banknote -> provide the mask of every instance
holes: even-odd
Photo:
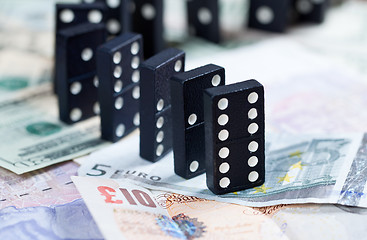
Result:
[[[74,158],[91,152],[108,144],[100,139],[99,119],[95,118],[70,126],[64,124],[58,120],[57,104],[56,99],[51,90],[51,86],[46,84],[42,86],[17,93],[7,100],[0,102],[0,135],[4,141],[0,146],[0,166],[16,173],[20,174],[38,169],[63,161],[70,160]]]
[[[299,135],[289,136],[281,135],[268,138],[266,154],[266,174],[265,183],[261,186],[246,190],[218,196],[210,192],[206,186],[205,173],[188,181],[174,174],[173,159],[173,153],[168,155],[158,162],[153,164],[144,160],[139,157],[139,136],[136,134],[121,142],[94,153],[80,160],[82,165],[78,171],[78,175],[117,179],[130,179],[136,184],[153,189],[168,191],[219,201],[258,207],[280,204],[311,203],[337,203],[343,194],[352,195],[347,191],[354,191],[355,186],[348,188],[346,182],[348,173],[353,176],[358,173],[350,171],[354,159],[367,159],[365,153],[366,143],[362,139],[362,135],[332,137],[331,135],[315,137],[316,136]],[[367,207],[363,201],[350,201],[346,198],[340,204]],[[362,156],[357,157],[358,149],[363,149]],[[362,188],[366,185],[364,181],[358,182]],[[365,180],[367,176],[359,176]]]
[[[0,167],[0,209],[7,207],[22,208],[40,206],[48,206],[68,203],[80,198],[79,194],[71,180],[70,177],[76,175],[79,165],[73,162],[66,162],[38,170],[20,175],[14,173]]]
[[[280,205],[257,208],[225,203],[169,192],[156,191],[138,186],[122,180],[116,180],[96,178],[72,177],[105,239],[223,239],[320,239],[353,239],[364,236],[365,227],[364,223],[367,218],[367,209],[340,207],[332,205]]]
[[[178,194],[153,191],[131,184],[108,179],[94,178],[72,177],[74,182],[82,195],[85,202],[101,231],[105,239],[207,239],[244,239],[248,238],[259,239],[287,239],[275,222],[271,221],[267,215],[262,215],[260,211],[247,207],[216,202]],[[270,216],[278,209],[283,207],[273,207],[274,212]]]
[[[28,207],[24,208],[8,207],[0,210],[0,239],[15,240],[41,240],[46,239],[51,240],[73,240],[100,240],[104,239],[83,200],[82,199],[78,199],[69,203],[46,206]]]

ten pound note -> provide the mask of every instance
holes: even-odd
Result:
[[[73,180],[84,199],[96,222],[106,240],[113,239],[236,239],[310,239],[322,236],[323,239],[355,239],[365,231],[366,209],[358,208],[352,208],[330,205],[280,205],[268,207],[255,208],[232,204],[218,202],[180,194],[155,191],[134,185],[122,180],[80,177],[73,177]]]

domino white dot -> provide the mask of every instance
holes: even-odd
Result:
[[[257,109],[255,108],[253,108],[249,110],[248,114],[248,118],[252,120],[256,118],[258,116]]]
[[[73,11],[69,9],[65,9],[61,11],[60,10],[59,16],[60,20],[65,23],[70,23],[74,20],[75,16]]]
[[[158,156],[158,157],[162,155],[164,150],[164,146],[161,144],[160,143],[157,147],[156,152],[156,156]]]
[[[137,69],[139,67],[140,61],[139,57],[138,56],[134,56],[136,57],[133,57],[131,62],[131,66],[133,69]]]
[[[133,55],[136,55],[140,50],[140,46],[138,42],[134,42],[133,44],[132,42],[131,48],[130,50]]]
[[[221,130],[218,135],[218,139],[222,141],[223,141],[227,140],[229,136],[229,132],[228,131],[224,129],[225,130]]]
[[[134,117],[133,122],[135,126],[139,126],[140,124],[140,114],[138,113],[136,113]]]
[[[199,167],[199,162],[198,161],[195,161],[191,162],[191,163],[189,167],[190,171],[193,173],[197,171]]]
[[[114,87],[114,91],[117,93],[121,91],[123,87],[123,82],[121,80],[117,80],[115,83]]]
[[[108,7],[113,8],[117,8],[120,4],[120,0],[107,0],[106,2],[108,6]]]
[[[210,24],[212,21],[212,15],[211,11],[207,8],[203,8],[205,7],[199,9],[197,14],[198,14],[197,16],[201,24],[206,25]]]
[[[118,97],[115,101],[115,108],[118,110],[122,109],[124,102],[122,97]]]
[[[227,177],[225,177],[221,179],[219,183],[219,186],[222,188],[227,188],[230,184],[230,179]]]
[[[188,119],[189,126],[190,125],[194,125],[196,123],[197,119],[197,115],[193,113],[193,114],[190,115]]]
[[[228,172],[230,169],[230,165],[226,162],[225,162],[221,164],[219,168],[220,173],[224,174]]]
[[[181,71],[182,67],[182,61],[181,60],[177,60],[174,67],[174,70],[177,72]]]
[[[153,20],[155,18],[156,14],[156,10],[152,4],[147,3],[143,5],[141,9],[141,13],[143,17],[147,20]]]
[[[90,48],[86,48],[82,50],[81,57],[83,61],[90,61],[92,59],[93,55],[93,50]]]
[[[119,64],[121,62],[122,58],[122,56],[120,52],[118,51],[114,53],[113,57],[113,61],[115,64]]]
[[[218,154],[220,158],[224,159],[228,157],[230,153],[230,152],[229,148],[225,147],[221,148]]]
[[[248,127],[248,132],[251,134],[255,134],[257,132],[259,128],[258,124],[254,123],[251,123]]]
[[[99,86],[99,80],[97,76],[95,76],[93,80],[93,84],[97,89]]]
[[[224,114],[223,114],[219,116],[218,119],[218,124],[222,126],[226,125],[229,121],[229,119],[228,115]]]
[[[93,112],[97,115],[101,114],[100,113],[100,106],[98,102],[96,102],[93,106]]]
[[[157,111],[161,111],[164,107],[164,100],[162,99],[161,98],[158,102],[156,107]]]
[[[120,78],[122,74],[122,68],[120,66],[116,66],[114,70],[114,73],[113,74],[115,78]]]
[[[220,99],[218,103],[218,107],[220,110],[224,110],[227,109],[228,105],[228,99],[224,98]]]
[[[132,82],[136,83],[140,81],[140,71],[139,70],[135,70],[132,74]]]
[[[253,171],[248,175],[248,179],[250,182],[254,182],[257,181],[259,177],[259,173],[255,171]]]
[[[123,124],[119,124],[116,128],[115,133],[117,137],[122,137],[124,135],[125,131],[125,125]]]
[[[159,129],[163,127],[164,123],[164,118],[163,117],[159,117],[156,123],[156,127]]]
[[[218,74],[214,76],[213,77],[211,82],[213,86],[218,86],[220,84],[221,80],[220,74],[219,76]]]
[[[248,146],[248,150],[251,152],[256,152],[257,151],[259,146],[257,142],[255,141],[251,141],[253,142],[250,142]]]
[[[258,22],[264,25],[266,25],[272,23],[274,20],[274,13],[272,9],[270,7],[266,6],[260,6],[256,11],[256,18]]]
[[[70,115],[70,119],[74,122],[79,121],[82,117],[82,113],[81,109],[77,108],[75,108],[71,110]]]
[[[132,95],[134,99],[139,99],[140,97],[140,88],[141,87],[138,86],[134,87],[134,88],[132,92]]]
[[[258,163],[258,158],[255,156],[253,156],[249,158],[248,161],[248,165],[251,167],[255,167]]]
[[[73,82],[70,86],[70,90],[71,94],[76,95],[77,95],[81,92],[82,88],[82,84],[79,82]]]
[[[313,8],[313,7],[312,3],[308,0],[298,0],[296,4],[296,7],[299,12],[303,14],[308,14],[312,12]]]
[[[255,92],[253,92],[249,94],[248,98],[248,102],[251,104],[253,104],[257,102],[259,97],[257,93]]]
[[[115,19],[111,19],[107,21],[107,30],[108,30],[110,34],[117,34],[121,29],[121,25],[119,21]]]
[[[91,10],[90,12],[89,10],[88,17],[88,21],[92,23],[100,23],[102,20],[103,16],[101,12],[102,11],[96,10]]]
[[[161,143],[163,141],[164,137],[164,132],[163,131],[159,131],[157,134],[156,138],[156,142],[159,143]]]

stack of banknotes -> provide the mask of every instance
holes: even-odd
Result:
[[[266,182],[261,186],[239,192],[216,196],[207,189],[205,174],[187,181],[174,174],[172,152],[155,164],[139,158],[139,130],[114,145],[100,140],[99,117],[70,126],[58,121],[57,101],[51,86],[53,33],[52,34],[53,2],[46,0],[29,1],[23,0],[5,0],[0,6],[0,136],[2,141],[0,148],[0,239],[239,239],[354,239],[366,236],[367,203],[367,113],[364,109],[367,102],[367,34],[367,2],[351,1],[331,10],[324,25],[291,29],[287,35],[264,34],[250,30],[223,45],[209,44],[197,39],[190,39],[180,46],[187,52],[187,69],[211,63],[226,67],[226,82],[232,83],[253,78],[264,84],[266,100]],[[228,12],[239,15],[249,2],[245,0],[230,0],[223,4],[222,21],[229,21]],[[172,31],[168,38],[182,38],[185,26],[168,21],[167,25]],[[234,28],[224,30],[231,36],[246,19],[240,19],[236,24],[225,24]],[[178,7],[167,0],[166,5],[173,9]],[[176,15],[171,12],[168,17]]]

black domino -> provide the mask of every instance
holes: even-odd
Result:
[[[141,91],[140,114],[141,118],[140,125],[140,156],[145,159],[154,162],[159,160],[172,150],[172,135],[171,102],[169,79],[173,75],[184,71],[185,63],[185,53],[179,49],[169,48],[153,56],[141,64],[141,78],[140,87]]]
[[[97,68],[99,83],[98,93],[100,106],[101,126],[101,135],[103,139],[114,142],[119,140],[131,132],[139,126],[139,110],[140,88],[139,89],[140,73],[139,66],[143,58],[143,46],[141,34],[129,33],[125,33],[111,40],[98,48],[97,55]]]
[[[106,30],[104,25],[87,23],[59,31],[56,40],[56,60],[57,64],[55,69],[57,81],[59,111],[60,119],[65,122],[71,124],[91,117],[99,113],[99,107],[97,99],[97,89],[95,85],[96,75],[96,61],[95,57],[97,47],[105,42],[107,35]]]
[[[284,32],[289,24],[290,23],[291,11],[292,7],[291,5],[293,0],[250,0],[249,20],[248,25],[250,28],[254,28],[267,31],[280,32]]]
[[[205,145],[204,136],[204,121],[203,98],[203,90],[210,87],[224,85],[225,83],[225,72],[224,68],[211,64],[190,71],[174,75],[170,80],[171,86],[172,119],[173,133],[174,167],[175,173],[180,176],[187,179],[197,176],[205,171],[205,153],[204,149]]]
[[[160,52],[165,47],[165,43],[163,37],[163,0],[135,0],[131,2],[133,4],[132,9],[133,9],[132,18],[132,28],[134,32],[142,33],[144,41],[144,46],[145,58],[148,58]]]
[[[212,42],[219,43],[221,39],[220,38],[219,13],[218,0],[193,0],[187,1],[188,19],[190,29],[195,35],[203,38]]]
[[[93,2],[103,3],[107,9],[105,19],[106,27],[108,31],[108,33],[112,36],[116,36],[129,31],[130,29],[131,22],[130,9],[130,1],[132,0],[96,0],[91,2],[95,3]],[[84,3],[89,3],[92,1],[88,0],[83,0]]]
[[[61,30],[81,24],[86,23],[102,23],[106,22],[107,12],[107,8],[104,3],[95,2],[97,3],[85,4],[56,4],[56,13],[55,17],[56,27],[56,33]]]
[[[326,12],[328,5],[329,5],[328,0],[292,0],[294,1],[293,6],[296,12],[298,17],[298,21],[305,22],[310,22],[321,23],[324,21]]]
[[[221,194],[238,191],[254,187],[263,184],[265,179],[265,156],[264,149],[265,142],[264,138],[265,134],[264,101],[264,89],[262,85],[254,79],[230,85],[207,89],[204,92],[205,130],[206,167],[207,183],[208,188],[215,194]]]

